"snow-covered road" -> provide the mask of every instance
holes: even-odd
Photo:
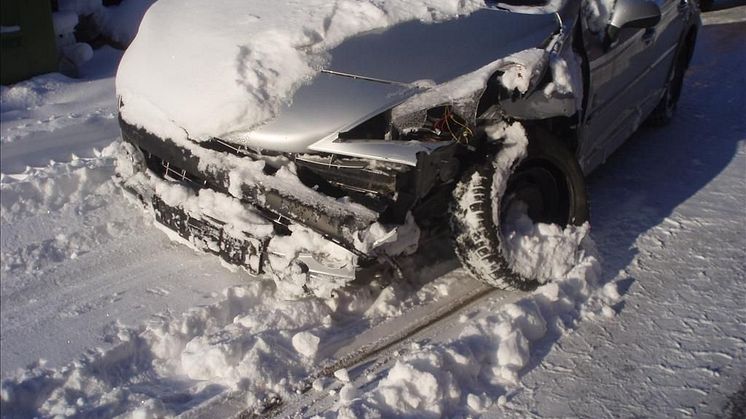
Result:
[[[447,264],[421,272],[418,279],[384,288],[371,285],[343,292],[334,302],[313,299],[297,302],[274,300],[273,284],[227,270],[216,260],[170,242],[135,205],[123,198],[110,180],[113,164],[109,145],[117,136],[112,78],[119,52],[102,49],[79,82],[53,75],[39,77],[9,91],[3,88],[1,164],[2,170],[0,368],[3,384],[4,415],[72,413],[110,416],[138,409],[155,414],[215,414],[205,406],[239,410],[259,398],[284,394],[316,371],[315,362],[333,359],[363,344],[360,337],[379,327],[382,339],[395,332],[397,317],[429,312],[477,286],[460,271]],[[524,355],[521,347],[506,354],[528,356],[495,373],[508,375],[485,384],[485,371],[455,382],[460,395],[436,388],[397,390],[396,400],[437,405],[434,416],[481,412],[489,416],[657,417],[717,415],[746,379],[746,116],[746,17],[742,6],[725,17],[742,23],[704,27],[676,117],[670,127],[642,129],[590,178],[594,240],[603,259],[604,279],[624,296],[610,308],[591,310],[595,297],[582,290],[568,307],[547,313],[549,289],[521,306],[539,305],[544,328]],[[468,346],[476,358],[462,362],[465,370],[479,367],[475,359],[492,362],[457,338],[466,327],[504,327],[504,318],[493,314],[521,296],[497,292],[431,327],[333,377],[323,377],[286,411],[363,413],[380,400],[363,394],[392,394],[396,378],[405,383],[426,382],[453,353]],[[28,368],[19,379],[15,371],[41,358],[48,360],[44,368]],[[522,327],[527,336],[537,328]],[[236,403],[225,406],[226,394]],[[518,370],[519,382],[508,373]]]
[[[245,277],[227,271],[213,260],[172,244],[159,232],[123,197],[110,180],[113,173],[113,162],[102,154],[102,149],[119,138],[113,78],[121,53],[105,47],[83,71],[87,79],[76,81],[57,75],[40,76],[3,94],[1,162],[2,172],[2,275],[0,357],[3,378],[16,369],[44,358],[50,367],[65,365],[90,347],[106,346],[104,329],[116,321],[137,325],[151,315],[168,310],[180,313],[196,305],[212,302],[222,289],[245,281]]]

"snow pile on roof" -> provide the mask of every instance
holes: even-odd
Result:
[[[267,2],[236,0],[209,1],[203,0],[160,0],[149,9],[143,20],[138,34],[123,58],[117,79],[117,90],[124,103],[122,114],[124,118],[162,136],[182,139],[186,134],[195,139],[203,139],[251,129],[272,118],[298,87],[314,76],[325,59],[325,52],[351,36],[411,20],[433,22],[454,18],[485,6],[482,0],[427,0],[414,3],[406,0],[331,1],[325,0],[310,0],[302,2]]]

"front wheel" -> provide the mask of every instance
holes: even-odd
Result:
[[[563,228],[568,225],[581,225],[588,220],[588,207],[583,174],[573,154],[544,130],[535,130],[529,133],[531,139],[522,156],[514,155],[516,145],[506,141],[501,151],[492,158],[477,164],[467,170],[454,191],[450,217],[456,252],[462,264],[476,279],[498,288],[532,289],[547,278],[539,278],[536,270],[521,269],[510,256],[509,231],[515,223],[552,224]]]

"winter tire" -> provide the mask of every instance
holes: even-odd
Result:
[[[549,134],[541,130],[530,131],[526,157],[520,162],[515,162],[509,176],[502,176],[504,185],[494,184],[495,174],[495,165],[492,158],[476,164],[466,171],[454,191],[450,215],[456,253],[464,267],[477,279],[489,285],[499,288],[515,288],[523,290],[535,288],[539,283],[535,278],[526,278],[513,270],[504,250],[502,234],[499,227],[493,220],[503,220],[503,210],[509,201],[518,197],[527,204],[529,217],[535,222],[552,223],[562,225],[581,225],[588,220],[588,209],[583,174],[573,154]]]

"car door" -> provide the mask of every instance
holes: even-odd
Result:
[[[665,88],[675,60],[679,44],[682,40],[683,30],[688,18],[689,9],[688,0],[654,0],[661,10],[661,20],[652,30],[651,44],[646,51],[646,61],[650,64],[645,70],[639,82],[640,104],[643,115],[647,115],[658,103]]]
[[[680,0],[656,0],[662,10],[662,21],[650,29],[628,28],[620,30],[616,40],[611,42],[605,33],[601,34],[591,32],[586,23],[581,19],[583,34],[583,44],[588,62],[590,79],[578,157],[586,174],[605,161],[608,156],[632,134],[657,103],[667,80],[682,23],[678,17]]]

